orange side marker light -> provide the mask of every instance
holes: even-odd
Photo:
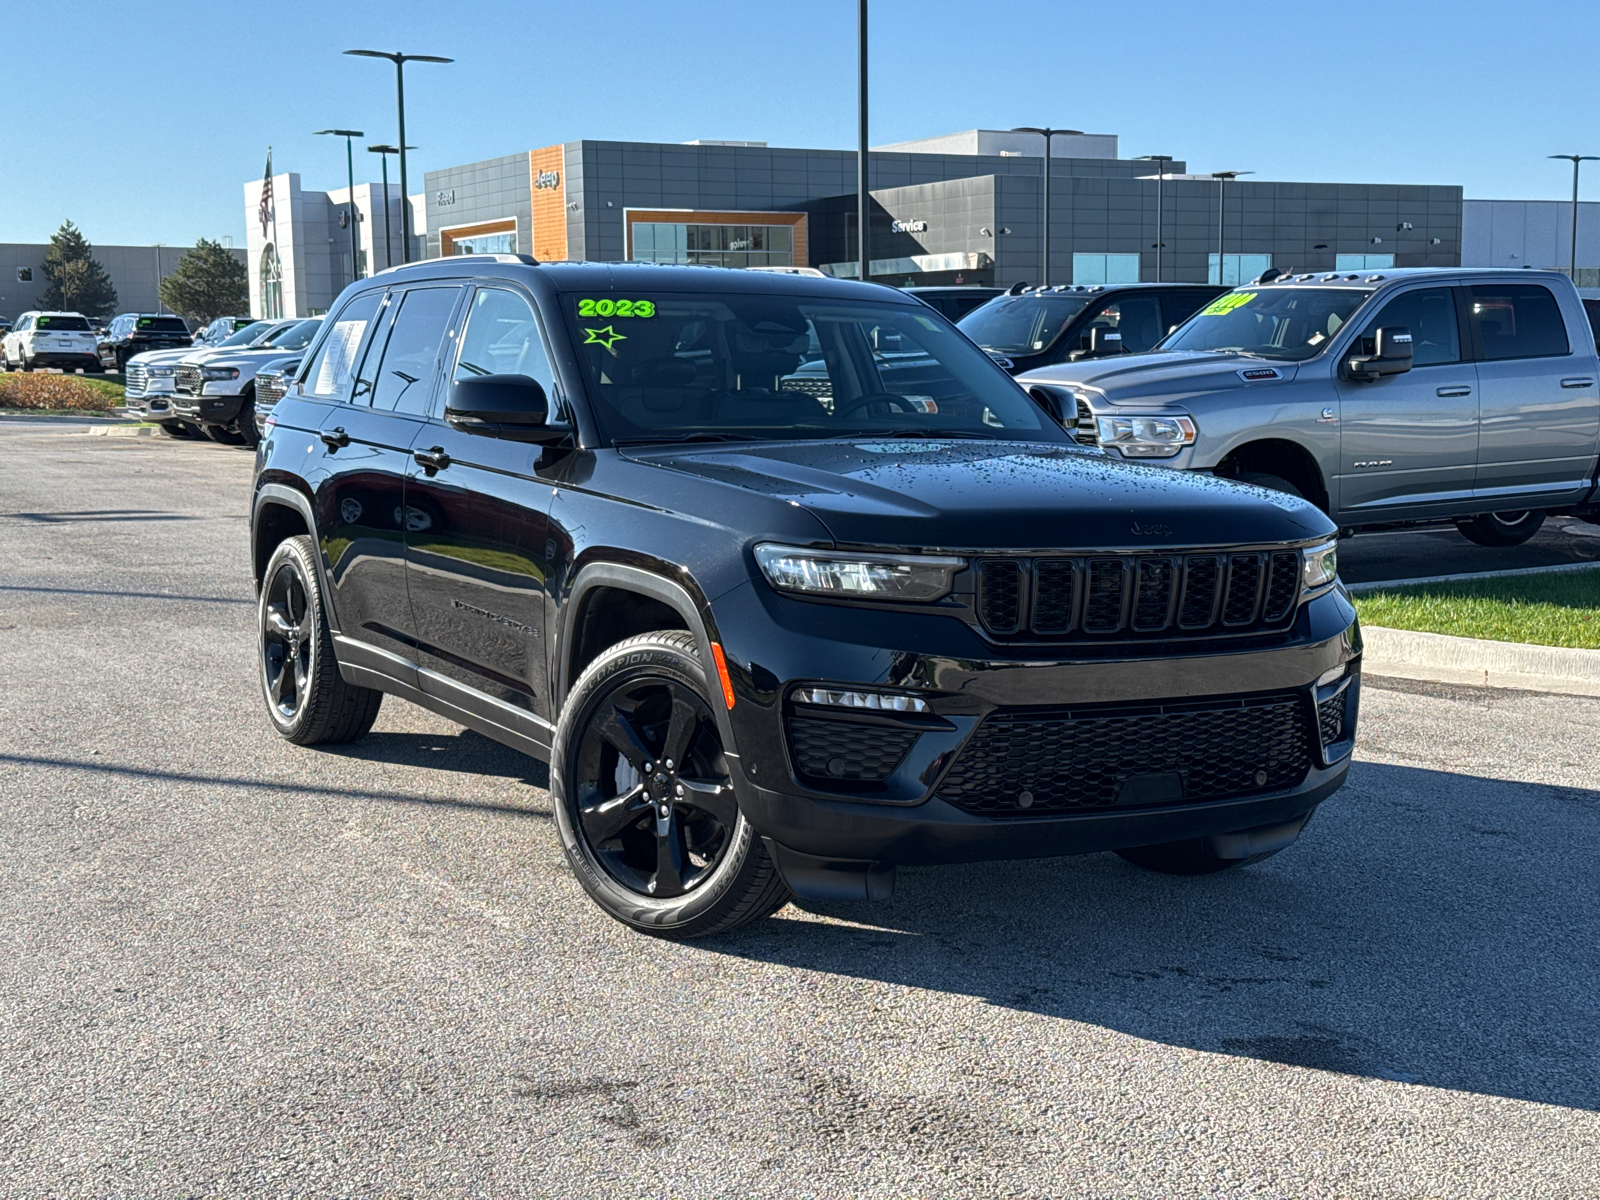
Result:
[[[711,648],[726,707],[730,710],[735,706],[735,696],[722,647],[719,643],[711,642]]]

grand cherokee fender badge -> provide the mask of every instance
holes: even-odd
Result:
[[[1282,379],[1282,374],[1278,369],[1271,367],[1240,368],[1236,373],[1246,382],[1255,382]]]
[[[506,627],[534,637],[539,636],[539,630],[535,628],[501,615],[463,602],[453,598],[449,601],[450,607],[468,612]]]

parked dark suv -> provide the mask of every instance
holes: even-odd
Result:
[[[1216,285],[1132,283],[1107,285],[1068,285],[1028,288],[1020,285],[976,308],[958,321],[959,328],[1014,374],[1061,362],[1147,351],[1208,301],[1230,289]]]
[[[554,264],[505,255],[457,257],[388,270],[345,290],[270,417],[258,452],[252,518],[262,694],[276,730],[305,746],[361,738],[390,692],[548,762],[557,830],[577,878],[607,913],[637,929],[673,938],[710,934],[772,911],[789,897],[876,898],[889,894],[896,865],[1112,851],[1153,870],[1196,874],[1244,864],[1284,848],[1345,777],[1356,726],[1360,640],[1353,609],[1335,576],[1333,524],[1307,501],[1246,486],[1118,461],[1075,444],[1052,416],[1050,393],[1030,396],[936,312],[883,286],[766,273],[642,264]],[[874,345],[888,340],[922,355],[921,406],[884,386]],[[815,352],[829,389],[785,384]]]
[[[188,348],[193,340],[187,325],[181,317],[171,315],[126,313],[114,317],[104,334],[97,339],[97,355],[102,366],[111,371],[120,372],[125,370],[128,359],[134,355],[149,351]]]

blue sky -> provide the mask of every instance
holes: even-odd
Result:
[[[338,187],[345,175],[342,140],[311,136],[319,127],[361,128],[375,141],[395,140],[392,67],[339,54],[357,45],[451,56],[455,65],[410,67],[406,87],[413,192],[421,191],[423,171],[584,137],[679,142],[696,138],[765,140],[777,146],[854,147],[854,0],[670,0],[322,2],[129,4],[127,0],[13,0],[11,8],[72,19],[9,20],[0,81],[0,241],[40,242],[69,217],[95,242],[188,245],[199,236],[244,238],[243,180],[259,175],[270,142],[276,169],[300,171],[306,187]],[[1187,160],[1191,170],[1253,169],[1259,179],[1461,184],[1470,198],[1563,198],[1570,196],[1570,167],[1544,155],[1600,152],[1582,52],[1598,44],[1600,5],[1569,3],[1223,3],[1081,3],[1076,0],[873,0],[873,144],[977,127],[1047,124],[1120,134],[1123,156],[1162,152]],[[1595,163],[1583,196],[1600,200],[1600,163]]]

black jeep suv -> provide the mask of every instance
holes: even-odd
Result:
[[[641,931],[681,938],[716,932],[775,910],[788,896],[882,898],[898,865],[1113,851],[1154,870],[1199,874],[1253,861],[1287,846],[1346,775],[1357,719],[1360,641],[1354,611],[1335,576],[1333,524],[1306,501],[1233,483],[1115,461],[1073,443],[1048,409],[928,306],[880,285],[714,268],[621,264],[539,264],[521,255],[462,256],[387,270],[343,293],[269,419],[258,451],[252,517],[262,694],[276,730],[301,745],[347,741],[367,733],[389,692],[549,762],[558,831],[576,876],[607,913]],[[913,397],[884,386],[885,344],[920,357]]]

